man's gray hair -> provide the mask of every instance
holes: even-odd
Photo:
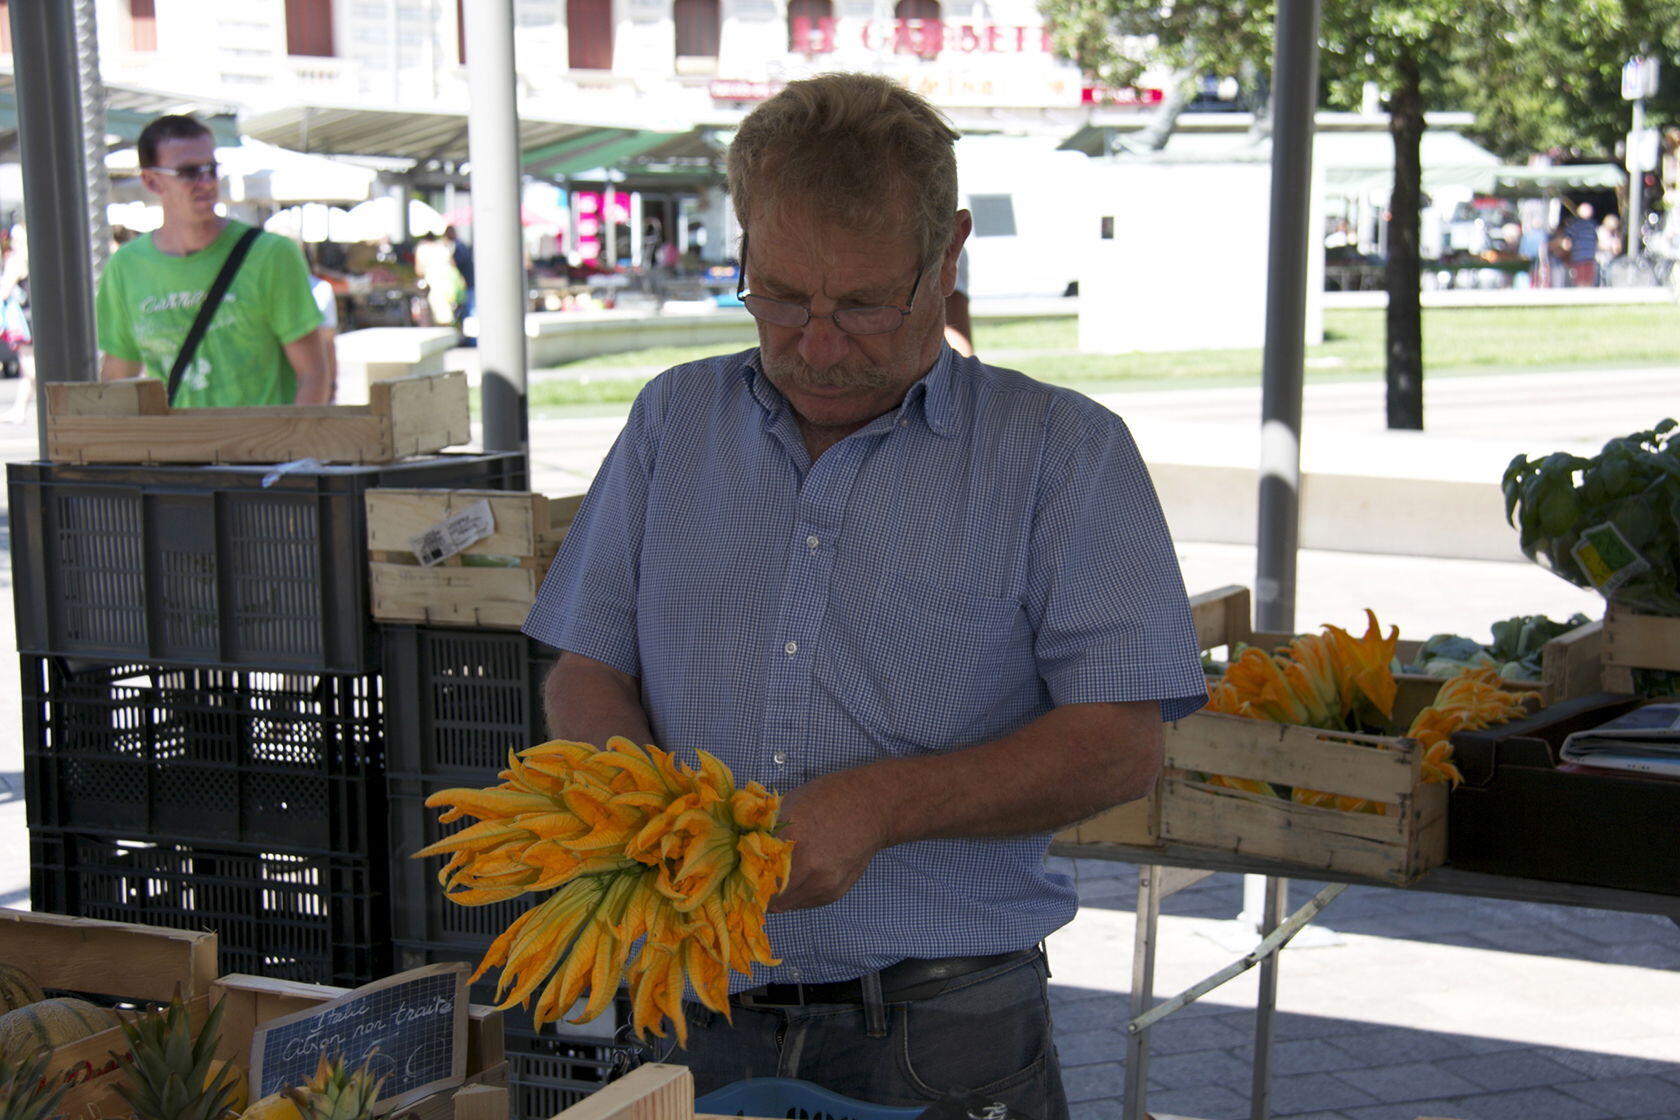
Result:
[[[959,135],[930,103],[886,77],[858,73],[832,73],[790,83],[746,117],[730,146],[727,159],[728,186],[737,218],[745,230],[752,219],[795,210],[859,233],[880,234],[908,229],[918,240],[920,262],[930,263],[949,245],[959,201],[954,143]]]

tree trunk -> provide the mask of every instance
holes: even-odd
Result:
[[[1423,430],[1423,374],[1420,290],[1421,137],[1425,126],[1419,66],[1409,55],[1399,61],[1399,82],[1390,97],[1390,127],[1395,153],[1394,179],[1391,192],[1388,254],[1385,271],[1387,291],[1386,340],[1386,412],[1388,429]]]

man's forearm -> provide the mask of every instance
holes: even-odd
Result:
[[[941,755],[888,760],[826,775],[791,790],[783,806],[784,837],[795,842],[789,885],[772,902],[773,911],[825,906],[847,892],[879,850],[915,840],[973,836],[1006,836],[1052,831],[1146,793],[1160,767],[1162,734],[1155,702],[1067,705],[998,740]]]
[[[871,806],[882,820],[884,847],[915,840],[983,835],[1017,835],[1058,829],[1147,793],[1161,765],[1161,727],[1156,703],[1084,704],[1059,707],[1007,737],[948,754],[889,760],[831,776],[848,784],[858,807]]]
[[[296,376],[296,390],[295,403],[299,405],[318,405],[330,403],[333,395],[332,379],[328,373],[321,333],[318,329],[284,346],[284,350]]]
[[[642,745],[653,742],[649,721],[642,705],[638,680],[598,661],[570,652],[564,652],[543,683],[543,697],[549,733],[555,738],[602,745],[614,735],[622,735]]]

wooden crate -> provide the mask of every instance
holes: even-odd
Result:
[[[376,620],[518,629],[528,613],[543,578],[582,500],[582,495],[555,499],[528,492],[375,488],[366,493],[371,613]],[[422,567],[410,548],[412,539],[459,510],[481,500],[489,503],[496,531],[434,567]]]
[[[174,409],[168,406],[166,385],[156,378],[142,377],[109,382],[61,382],[48,384],[48,457],[59,463],[280,463],[309,458],[334,463],[384,463],[470,441],[467,381],[461,372],[393,379],[371,386],[367,405],[344,405]]]
[[[248,1070],[253,1034],[260,1024],[314,1006],[343,994],[347,989],[250,976],[232,975],[215,980],[188,1004],[191,1021],[199,1025],[217,1001],[226,998],[217,1056]],[[503,1050],[502,1013],[492,1008],[474,1005],[468,1011],[468,1047],[466,1080],[460,1088],[438,1092],[403,1108],[402,1120],[458,1120],[498,1120],[506,1115],[507,1064]],[[122,1053],[127,1045],[119,1027],[56,1049],[50,1070],[75,1082],[58,1107],[61,1114],[83,1120],[128,1118],[133,1113],[116,1089],[125,1079],[112,1053]],[[468,1093],[457,1101],[459,1095],[472,1088],[499,1091],[501,1100],[486,1100],[485,1093]]]
[[[0,960],[21,967],[46,989],[73,991],[130,1003],[166,1003],[178,990],[185,999],[200,999],[212,988],[217,974],[217,939],[214,933],[171,929],[0,908]],[[131,1114],[113,1088],[122,1078],[114,1053],[126,1052],[126,1041],[118,1026],[55,1049],[47,1067],[47,1078],[68,1081],[74,1086],[58,1105],[57,1114],[85,1120]]]
[[[1415,741],[1401,737],[1339,733],[1200,711],[1165,727],[1165,764],[1151,796],[1092,818],[1057,837],[1061,843],[1148,846],[1189,845],[1285,861],[1309,870],[1332,870],[1397,883],[1409,882],[1446,859],[1447,786],[1422,783],[1423,751]],[[1246,588],[1227,586],[1190,600],[1200,646],[1208,650],[1238,642],[1269,648],[1287,642],[1292,636],[1253,631]],[[1271,782],[1370,799],[1386,804],[1387,814],[1352,813],[1209,785],[1198,777],[1201,772]],[[1396,722],[1409,719],[1432,700],[1442,682],[1432,677],[1397,676]],[[1407,660],[1420,643],[1402,641],[1397,656]]]
[[[1641,669],[1680,672],[1680,618],[1655,616],[1636,613],[1610,603],[1603,625],[1602,666],[1602,687],[1610,691],[1634,693],[1633,669]]]
[[[1548,707],[1601,690],[1603,673],[1604,625],[1603,620],[1593,620],[1548,641],[1542,649],[1542,666],[1543,704]]]

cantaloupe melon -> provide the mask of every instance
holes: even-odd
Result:
[[[22,969],[16,966],[0,962],[0,1014],[45,999],[43,991],[34,979]]]
[[[12,1010],[0,1016],[0,1055],[15,1061],[26,1059],[42,1048],[54,1048],[116,1026],[118,1019],[114,1012],[75,998],[56,998]]]

